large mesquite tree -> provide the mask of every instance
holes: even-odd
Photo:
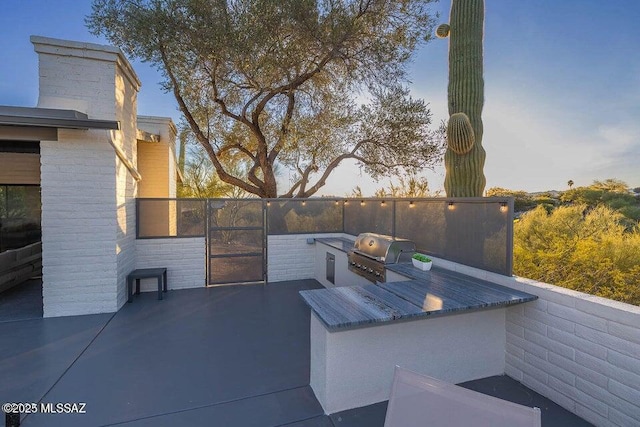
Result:
[[[444,186],[448,197],[482,197],[486,182],[483,170],[486,154],[482,146],[483,126],[481,115],[484,102],[483,58],[484,0],[452,0],[449,24],[443,24],[438,27],[436,34],[441,38],[449,37],[449,67],[448,106],[450,117],[447,129],[447,149],[444,157],[446,172]]]
[[[417,45],[427,40],[433,28],[433,21],[427,9],[431,0],[94,0],[92,13],[87,19],[87,25],[96,34],[102,34],[129,54],[157,65],[166,78],[166,89],[172,91],[191,130],[210,158],[221,180],[260,197],[310,197],[322,187],[333,170],[344,160],[353,159],[374,178],[406,171],[412,172],[436,164],[442,156],[442,137],[430,129],[430,111],[422,100],[412,99],[402,85],[406,80],[405,67]],[[279,190],[275,172],[276,168],[293,171],[293,177],[287,188]],[[357,106],[358,99],[370,99],[369,105]]]

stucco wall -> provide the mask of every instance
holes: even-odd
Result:
[[[387,323],[358,329],[329,332],[316,315],[312,313],[310,338],[311,344],[310,383],[318,400],[327,414],[389,400],[395,365],[449,382],[456,383],[502,374],[504,369],[505,345],[505,310],[501,308],[404,322]]]
[[[174,152],[175,146],[176,129],[171,119],[162,117],[138,116],[138,128],[143,131],[160,136],[160,140],[156,142],[138,141],[138,167],[143,179],[139,182],[139,198],[176,198],[176,189],[177,175]],[[165,202],[155,207],[153,217],[149,217],[145,225],[145,232],[160,235],[175,236],[177,232],[177,204],[173,202]]]
[[[329,246],[320,242],[315,242],[315,278],[324,286],[328,288],[338,286],[348,286],[365,285],[373,283],[366,279],[348,270],[348,263],[347,254],[344,252]],[[327,252],[335,256],[335,279],[333,284],[326,279],[326,260]]]
[[[168,151],[164,145],[159,143],[138,141],[138,168],[142,176],[139,187],[139,196],[145,198],[166,198],[175,197],[170,195],[169,180],[169,171],[168,166],[169,160],[169,155]]]

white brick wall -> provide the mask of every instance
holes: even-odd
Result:
[[[168,289],[181,289],[201,287],[205,287],[205,241],[203,237],[196,238],[141,239],[136,240],[136,268],[168,268]],[[152,279],[141,281],[141,291],[157,291],[157,282]]]
[[[508,277],[441,260],[435,260],[435,264],[539,296],[537,301],[507,308],[506,341],[506,373],[537,392],[545,396],[597,426],[640,426],[640,307],[630,305],[519,277]]]
[[[117,260],[117,305],[119,309],[127,300],[127,292],[126,275],[135,268],[136,251],[135,238],[135,198],[137,194],[137,182],[121,159],[116,156],[116,183],[117,223],[118,221],[116,246]],[[137,124],[136,120],[137,104],[137,94],[140,86],[136,79],[129,78],[127,69],[118,61],[115,68],[116,72],[115,80],[116,100],[116,118],[120,123],[120,132],[114,133],[116,146],[119,146],[131,163],[135,165],[137,160]]]
[[[117,276],[116,241],[115,156],[112,148],[105,141],[105,131],[59,130],[59,141],[41,142],[43,274],[44,317],[110,312],[116,311],[116,284]]]
[[[268,262],[268,282],[275,282],[293,280],[309,279],[315,277],[315,244],[307,244],[307,238],[320,237],[341,237],[345,234],[339,233],[319,234],[269,235],[267,252]]]
[[[58,141],[41,141],[41,156],[43,253],[43,285],[44,313],[45,317],[110,312],[116,311],[126,298],[125,274],[133,268],[135,257],[135,219],[134,202],[136,187],[134,180],[114,152],[111,142],[122,149],[130,160],[135,163],[136,97],[140,84],[129,64],[120,51],[112,47],[37,37],[31,37],[32,42],[39,57],[39,108],[71,108],[85,112],[92,119],[115,120],[120,121],[120,130],[58,130]]]

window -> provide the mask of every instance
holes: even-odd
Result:
[[[0,185],[0,253],[7,250],[19,248],[41,240],[41,209],[40,186],[4,185]]]

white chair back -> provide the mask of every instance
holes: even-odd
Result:
[[[385,427],[417,427],[421,426],[436,427],[459,427],[463,426],[486,427],[541,427],[541,414],[539,408],[532,408],[507,401],[470,390],[429,377],[396,367],[392,389],[385,420]]]

